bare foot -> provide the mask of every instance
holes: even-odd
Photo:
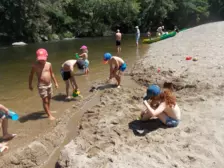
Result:
[[[117,88],[121,88],[120,84],[119,86],[118,84]]]
[[[7,146],[2,146],[1,148],[0,146],[0,151],[1,153],[8,150],[9,147]]]
[[[68,101],[72,99],[70,98],[72,97],[68,96],[64,99]]]
[[[3,136],[3,140],[10,140],[17,136],[17,134],[7,134]]]
[[[9,143],[6,142],[2,142],[4,143],[0,143],[0,148],[2,148],[2,147],[7,145]]]
[[[50,121],[51,119],[52,121],[55,120],[55,117],[51,116],[48,117]]]

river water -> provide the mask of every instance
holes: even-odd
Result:
[[[104,37],[100,38],[85,38],[65,41],[30,44],[26,46],[18,47],[0,47],[0,80],[1,78],[0,87],[0,103],[12,110],[18,113],[21,118],[19,121],[9,121],[9,128],[10,132],[18,134],[17,138],[11,142],[11,146],[20,146],[28,142],[41,133],[47,130],[46,127],[48,128],[55,125],[48,121],[42,107],[42,103],[35,86],[37,85],[35,75],[34,78],[33,85],[35,89],[31,92],[28,88],[28,78],[32,63],[35,62],[36,57],[35,53],[38,48],[44,48],[48,50],[49,56],[48,61],[52,63],[53,69],[59,84],[59,89],[54,91],[54,97],[52,100],[51,110],[56,113],[52,113],[57,118],[61,116],[66,109],[70,108],[73,102],[66,102],[63,100],[64,96],[58,96],[65,94],[65,86],[60,74],[60,67],[63,62],[69,59],[75,59],[74,54],[76,52],[80,53],[79,48],[83,45],[87,45],[89,50],[90,72],[88,76],[77,76],[76,79],[83,96],[87,95],[93,81],[100,79],[106,79],[109,73],[109,66],[102,63],[102,57],[105,52],[109,52],[116,56],[116,49],[114,37]],[[129,69],[134,61],[144,55],[144,54],[148,49],[148,45],[140,45],[137,49],[135,45],[135,35],[127,35],[123,37],[122,44],[122,52],[120,56],[126,61]]]

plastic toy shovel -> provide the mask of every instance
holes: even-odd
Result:
[[[80,58],[77,52],[75,55],[77,60],[78,59]]]

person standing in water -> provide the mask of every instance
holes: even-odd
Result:
[[[36,56],[37,62],[32,65],[32,68],[29,77],[29,88],[32,92],[33,88],[32,84],[34,72],[35,73],[36,73],[38,81],[38,90],[43,102],[43,107],[48,116],[49,119],[51,120],[55,120],[50,111],[50,105],[51,97],[53,92],[51,80],[53,79],[56,89],[58,88],[58,84],[56,80],[55,76],[53,72],[51,63],[49,62],[47,62],[48,54],[46,50],[42,48],[36,51]]]
[[[150,85],[147,90],[146,95],[143,100],[144,100],[143,104],[146,106],[146,110],[141,113],[141,120],[147,120],[153,117],[158,117],[160,121],[164,124],[169,127],[174,127],[178,126],[179,123],[181,118],[181,114],[180,109],[176,102],[176,97],[175,97],[170,89],[164,89],[164,91],[161,91],[160,87],[156,85]],[[152,100],[151,101],[149,104],[148,100]]]
[[[147,33],[148,38],[151,39],[151,34],[150,29]]]
[[[87,46],[84,45],[79,49],[82,50],[82,54],[78,56],[81,57],[85,62],[85,74],[87,75],[89,72],[89,65],[88,54],[88,50]]]
[[[136,28],[136,46],[138,46],[140,37],[140,31],[138,26],[134,27]]]
[[[78,86],[75,79],[73,72],[74,70],[74,66],[77,65],[78,69],[83,70],[85,69],[85,61],[81,59],[77,60],[68,60],[64,62],[61,66],[61,73],[62,77],[65,82],[66,88],[66,100],[70,100],[72,98],[69,95],[69,90],[70,84],[68,83],[72,83],[71,84],[73,91],[78,91]]]
[[[163,32],[164,28],[164,26],[161,26],[157,28],[158,35],[160,36],[164,34],[164,30]]]
[[[107,64],[107,62],[110,66],[110,73],[109,80],[112,80],[110,79],[115,78],[117,81],[117,88],[120,88],[121,80],[121,75],[123,74],[121,73],[125,71],[127,66],[123,59],[119,58],[121,57],[113,56],[109,53],[105,53],[104,56],[104,64]]]
[[[121,34],[119,29],[118,28],[116,35],[116,42],[117,52],[118,56],[121,51],[121,44],[122,34]]]

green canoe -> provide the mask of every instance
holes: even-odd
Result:
[[[163,40],[168,38],[173,37],[177,34],[176,33],[174,30],[173,32],[171,32],[167,34],[162,35],[162,36],[149,39],[144,39],[143,42],[144,43],[150,44],[158,41]]]

